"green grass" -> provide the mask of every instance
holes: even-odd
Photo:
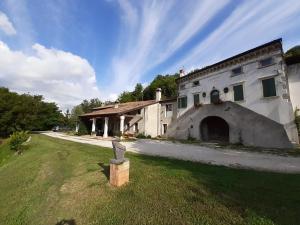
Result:
[[[66,224],[61,222],[67,220],[71,224],[202,224],[208,225],[219,224],[234,224],[267,225],[275,224],[298,225],[300,220],[300,175],[281,174],[251,171],[214,166],[177,160],[126,153],[131,163],[129,184],[120,188],[111,187],[108,183],[109,160],[112,156],[112,150],[95,146],[75,143],[39,135],[33,135],[32,142],[27,150],[20,156],[13,155],[8,148],[7,143],[0,145],[0,224],[10,225],[27,224]]]

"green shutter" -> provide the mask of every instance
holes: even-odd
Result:
[[[200,102],[199,98],[199,94],[194,94],[194,105],[198,105]]]
[[[243,85],[238,85],[233,87],[234,93],[234,101],[240,101],[244,100]]]
[[[262,80],[263,88],[263,96],[265,97],[269,97],[276,96],[276,92],[275,81],[274,76],[273,78],[269,78],[269,79]]]

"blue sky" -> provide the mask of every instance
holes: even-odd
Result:
[[[187,71],[208,65],[282,36],[285,50],[300,43],[300,0],[294,0],[263,0],[198,0],[156,0],[84,0],[0,0],[0,86],[5,86],[15,91],[22,93],[42,94],[47,101],[55,101],[64,110],[80,103],[83,99],[97,97],[103,100],[114,100],[122,90],[132,90],[135,84],[139,82],[146,85],[158,74],[173,74],[183,67]]]

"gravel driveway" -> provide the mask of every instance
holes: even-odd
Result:
[[[188,144],[175,143],[166,141],[140,139],[132,142],[121,142],[126,146],[128,151],[149,155],[153,155],[173,158],[199,162],[210,164],[251,169],[268,171],[290,173],[300,173],[300,157],[282,156],[253,152],[248,152],[235,150],[225,149],[220,150],[207,147]],[[112,148],[111,141],[93,139],[85,137],[70,136],[65,134],[52,132],[44,132],[43,134],[53,137],[76,142],[108,147]]]

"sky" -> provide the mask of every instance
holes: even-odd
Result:
[[[300,0],[150,0],[12,0],[0,0],[0,85],[17,92],[43,95],[46,101],[55,102],[64,111],[78,104],[84,99],[99,98],[103,100],[115,100],[122,91],[131,91],[137,82],[147,85],[159,74],[173,74],[183,68],[187,72],[219,61],[278,38],[283,38],[284,51],[300,43]]]

